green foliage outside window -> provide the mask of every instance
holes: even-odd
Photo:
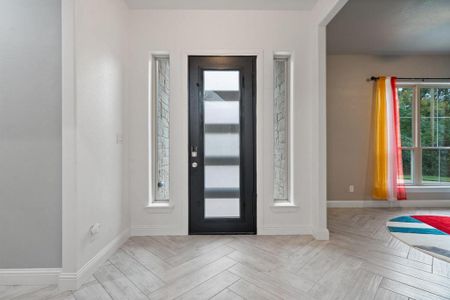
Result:
[[[413,138],[413,108],[414,90],[411,88],[399,88],[398,91],[399,104],[400,116],[401,138],[401,142],[403,147],[413,147],[414,143]]]

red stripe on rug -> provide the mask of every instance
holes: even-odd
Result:
[[[425,223],[431,226],[448,234],[450,234],[450,217],[448,216],[443,216],[423,215],[415,215],[417,216],[412,216],[412,217]]]

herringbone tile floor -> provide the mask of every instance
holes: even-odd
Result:
[[[420,214],[431,213],[450,214],[450,209],[329,209],[329,228],[331,232],[331,241],[317,241],[309,236],[218,236],[140,237],[132,238],[125,244],[77,291],[60,293],[55,286],[0,286],[0,299],[197,299],[391,299],[450,299],[450,265],[415,250],[391,237],[385,228],[385,221],[395,215],[416,213]]]

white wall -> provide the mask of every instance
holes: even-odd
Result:
[[[129,175],[128,179],[132,226],[132,234],[186,234],[188,229],[188,135],[187,54],[258,54],[257,99],[258,118],[257,122],[258,198],[258,234],[281,233],[309,233],[313,231],[313,214],[317,214],[316,204],[319,200],[319,176],[310,176],[310,172],[317,170],[319,156],[317,152],[318,143],[311,143],[313,137],[319,134],[317,78],[311,75],[319,73],[318,66],[311,62],[315,48],[310,45],[316,40],[317,24],[309,11],[196,11],[132,10],[130,14],[129,35],[129,54],[128,125],[127,138],[129,145]],[[166,210],[146,207],[149,199],[148,176],[148,63],[151,51],[169,52],[171,61],[171,130],[170,134],[171,176],[171,202],[174,208]],[[272,180],[272,151],[273,55],[279,51],[292,52],[294,64],[294,104],[292,108],[294,117],[293,137],[294,200],[298,208],[272,208],[273,187]]]
[[[0,242],[0,268],[45,268],[61,266],[61,76],[61,13],[59,0],[30,1],[26,0],[1,0],[0,5]]]
[[[324,35],[318,24],[345,0],[319,0],[313,11],[129,11],[121,0],[62,0],[62,120],[63,268],[60,280],[77,280],[80,272],[93,269],[100,259],[107,257],[106,249],[119,238],[127,236],[131,214],[133,231],[140,234],[156,233],[177,234],[187,233],[187,82],[187,54],[258,54],[258,99],[258,233],[299,233],[322,232],[321,237],[326,237],[324,184],[324,138],[323,97]],[[0,267],[57,267],[61,265],[61,219],[60,215],[61,177],[61,105],[59,101],[61,91],[60,28],[59,2],[55,0],[26,1],[20,0],[1,0],[0,5],[0,103],[1,167],[18,173],[5,172],[6,178],[0,178],[12,191],[1,186],[0,240],[13,242],[0,246]],[[150,51],[169,51],[172,59],[171,146],[171,192],[172,210],[162,211],[145,209],[148,202],[148,60]],[[294,72],[293,181],[295,208],[272,208],[272,59],[275,51],[291,51],[294,63]],[[93,239],[87,232],[93,223],[101,223],[100,234]],[[7,150],[19,164],[13,166],[3,157]],[[124,146],[116,142],[116,135],[126,132]],[[129,100],[124,106],[126,90]],[[29,98],[36,102],[20,102]]]
[[[125,79],[126,36],[127,8],[122,0],[77,0],[75,8],[75,80],[76,92],[75,96],[76,136],[76,177],[77,225],[78,269],[85,264],[110,242],[129,228],[129,214],[123,186],[123,144],[117,143],[116,134],[121,135],[123,130],[123,114]],[[101,223],[100,233],[93,240],[89,234],[89,227],[96,223]]]

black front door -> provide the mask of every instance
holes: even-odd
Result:
[[[256,56],[189,56],[189,225],[189,234],[256,234],[256,228],[256,131],[256,109],[255,105],[256,93]]]

